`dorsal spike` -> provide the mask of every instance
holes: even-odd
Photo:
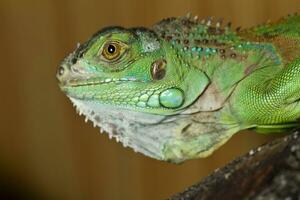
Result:
[[[221,27],[223,23],[223,18],[219,18],[217,21],[216,26],[217,26]]]
[[[207,26],[211,26],[212,24],[213,17],[208,17],[206,23]]]
[[[230,29],[232,25],[232,23],[230,22],[228,22],[226,27]]]
[[[193,20],[196,22],[198,21],[198,16],[196,16],[198,15],[194,16]]]
[[[199,22],[204,25],[206,21],[207,20],[203,19]]]
[[[191,13],[189,11],[186,15],[186,18],[189,19],[191,18]]]

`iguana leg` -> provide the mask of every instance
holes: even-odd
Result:
[[[280,129],[287,128],[299,125],[297,121],[300,116],[300,58],[298,58],[293,61],[283,68],[275,67],[266,67],[255,72],[240,83],[233,99],[234,103],[231,105],[234,105],[233,110],[239,120],[243,122],[245,126],[252,126],[262,129]]]

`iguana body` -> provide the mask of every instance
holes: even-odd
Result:
[[[262,132],[275,132],[299,126],[300,110],[300,16],[294,15],[280,20],[276,23],[272,23],[241,31],[234,31],[228,26],[222,27],[220,22],[213,23],[210,19],[198,21],[189,17],[172,18],[163,20],[151,28],[133,28],[111,27],[103,29],[97,33],[88,41],[80,46],[62,62],[57,75],[61,87],[77,108],[83,114],[96,125],[100,127],[112,137],[135,150],[157,159],[177,162],[207,156],[224,143],[234,134],[240,130],[252,128]]]

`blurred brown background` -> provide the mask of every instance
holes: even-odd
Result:
[[[222,166],[235,157],[264,142],[274,138],[249,132],[237,135],[212,156],[208,158],[191,161],[181,165],[174,165],[147,158],[108,139],[107,135],[100,134],[98,129],[92,127],[90,123],[84,123],[84,119],[76,114],[69,101],[59,89],[55,77],[56,69],[61,59],[74,49],[77,42],[82,42],[101,27],[111,25],[134,26],[149,26],[165,17],[183,15],[189,12],[204,17],[211,15],[218,17],[223,17],[237,26],[248,27],[265,21],[269,19],[275,20],[282,16],[300,11],[300,0],[228,0],[224,1],[216,0],[205,1],[187,0],[155,0],[149,1],[127,0],[115,0],[107,1],[97,0],[85,1],[63,0],[59,1],[43,0],[29,0],[25,1],[9,0],[0,0],[0,24],[1,92],[0,103],[1,107],[0,164],[0,193],[12,198],[29,199],[64,199],[143,200],[164,199],[206,176],[215,169]]]

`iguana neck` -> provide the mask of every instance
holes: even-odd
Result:
[[[241,37],[235,36],[234,40],[219,45],[216,41],[208,41],[206,46],[197,46],[193,45],[185,46],[175,44],[171,41],[171,48],[173,51],[169,50],[174,57],[173,59],[177,59],[177,63],[191,69],[196,69],[205,73],[209,80],[219,87],[217,90],[227,97],[237,83],[257,70],[266,67],[276,67],[280,68],[282,63],[281,57],[277,54],[274,46],[270,43],[261,43],[245,41]],[[207,44],[211,43],[211,45]]]

